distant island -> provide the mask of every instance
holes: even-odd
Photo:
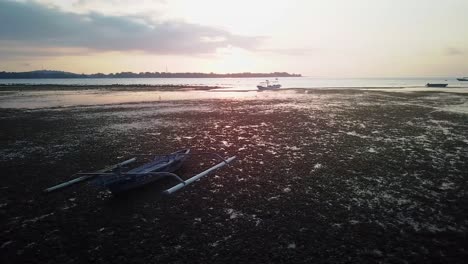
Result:
[[[211,73],[181,72],[183,73],[160,72],[142,72],[138,73],[128,72],[113,73],[107,74],[100,73],[90,74],[79,74],[61,71],[43,70],[36,70],[38,71],[20,72],[6,72],[4,71],[0,72],[0,79],[46,79],[81,78],[246,78],[263,77],[267,78],[282,77],[301,77],[301,74],[292,74],[285,72],[261,73],[252,73],[248,72],[240,73],[226,73],[228,74]]]

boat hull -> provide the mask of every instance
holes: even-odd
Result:
[[[458,81],[468,81],[468,78],[457,78]]]
[[[256,87],[260,90],[275,90],[281,88],[281,85],[278,84],[278,85],[263,86],[259,85]]]
[[[144,175],[126,175],[126,177],[118,181],[106,185],[106,188],[114,194],[116,194],[128,191],[134,189],[139,188],[148,184],[159,180],[165,177],[154,175],[146,174]]]
[[[115,173],[116,174],[108,177],[101,177],[95,180],[95,184],[102,188],[106,188],[114,194],[131,190],[159,180],[166,177],[166,175],[156,173],[172,173],[176,171],[180,168],[190,152],[190,149],[184,149],[165,156],[157,157],[151,162],[138,167],[121,174]]]
[[[448,84],[441,84],[430,83],[426,84],[426,87],[440,87],[442,88],[447,87]]]

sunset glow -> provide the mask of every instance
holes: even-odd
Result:
[[[468,29],[463,25],[468,25],[468,2],[463,0],[436,1],[370,0],[346,1],[307,1],[303,0],[285,1],[212,1],[208,0],[196,1],[183,0],[167,1],[120,1],[56,0],[24,1],[0,0],[0,69],[8,71],[24,71],[40,69],[53,69],[87,73],[95,72],[136,71],[163,71],[168,67],[170,71],[211,72],[263,72],[284,71],[301,73],[306,76],[327,77],[333,76],[352,77],[459,76],[468,73]]]

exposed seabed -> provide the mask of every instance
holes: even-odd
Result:
[[[0,189],[1,237],[1,263],[45,262],[49,263],[120,262],[130,263],[175,262],[222,263],[257,262],[325,263],[428,262],[463,263],[468,255],[466,248],[467,218],[468,125],[467,96],[459,93],[419,92],[408,93],[368,90],[308,90],[258,93],[245,92],[235,98],[222,92],[219,98],[196,98],[181,100],[135,95],[135,101],[115,94],[120,101],[106,101],[113,96],[104,92],[105,102],[89,102],[91,96],[77,103],[60,99],[53,101],[54,94],[19,95],[12,93],[1,98],[0,123],[1,130],[0,165],[3,183]],[[96,170],[139,153],[166,153],[188,146],[195,151],[216,151],[225,156],[238,155],[238,161],[166,199],[160,196],[161,185],[152,185],[122,197],[115,197],[86,185],[71,188],[66,192],[43,196],[42,189],[66,180],[75,172]],[[186,177],[212,164],[208,157],[190,160],[180,173]]]

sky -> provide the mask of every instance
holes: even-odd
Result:
[[[42,69],[61,70],[79,73],[105,73],[126,71],[141,72],[167,71],[174,72],[266,72],[285,71],[315,77],[412,77],[468,76],[468,0],[241,0],[232,1],[214,0],[112,0],[102,1],[78,0],[0,0],[0,71],[26,71]]]

